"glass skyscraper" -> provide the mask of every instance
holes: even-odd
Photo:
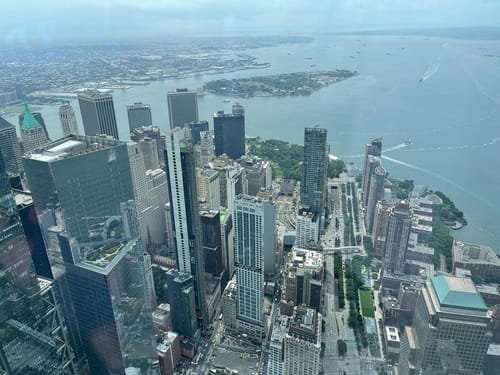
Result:
[[[85,352],[93,374],[124,374],[127,368],[139,368],[143,374],[148,374],[155,359],[153,343],[153,328],[151,312],[151,295],[147,285],[147,278],[143,252],[138,227],[131,170],[126,143],[105,138],[71,135],[50,144],[23,158],[24,165],[56,283],[60,284],[67,314],[74,314],[75,325],[71,329],[77,347]]]
[[[315,127],[313,128],[305,128],[304,135],[304,156],[302,170],[302,179],[300,189],[301,201],[301,205],[309,208],[312,213],[323,217],[326,197],[326,184],[328,161],[327,130],[323,128]]]
[[[88,90],[78,94],[78,98],[81,115],[85,134],[91,136],[103,134],[119,139],[118,129],[117,124],[112,95],[95,90]]]
[[[215,154],[218,156],[225,154],[234,160],[241,158],[245,153],[245,123],[244,108],[240,104],[236,103],[232,105],[232,113],[224,113],[224,111],[219,111],[213,114],[215,143]]]

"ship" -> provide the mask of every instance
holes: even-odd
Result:
[[[412,143],[411,139],[409,139],[405,141],[404,144],[406,146],[410,146]]]

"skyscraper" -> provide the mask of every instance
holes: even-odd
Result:
[[[195,91],[189,91],[186,87],[181,89],[176,89],[176,91],[168,92],[167,97],[169,114],[170,128],[182,127],[187,124],[199,121],[198,109],[197,94]]]
[[[377,202],[384,198],[384,186],[386,173],[385,169],[381,166],[377,166],[373,171],[370,179],[370,183],[368,203],[366,209],[366,218],[367,232],[372,234],[376,206]]]
[[[171,316],[173,329],[177,332],[188,337],[193,338],[198,330],[195,303],[195,292],[193,286],[194,281],[192,276],[190,274],[171,269],[166,274],[167,296],[171,309]]]
[[[32,115],[41,126],[42,127],[46,137],[50,140],[49,134],[48,133],[45,122],[40,112],[31,112]],[[21,126],[24,120],[24,113],[21,113],[19,116],[19,125]]]
[[[489,330],[490,319],[487,314],[488,310],[480,294],[475,287],[471,279],[444,275],[433,277],[419,293],[414,312],[412,325],[405,328],[401,344],[401,353],[399,363],[399,373],[403,375],[416,374],[458,374],[465,375],[480,374],[491,337]]]
[[[59,116],[64,136],[72,134],[79,134],[78,129],[76,117],[75,113],[72,107],[69,103],[65,103],[59,107]]]
[[[365,159],[364,164],[362,184],[363,192],[363,203],[365,207],[368,205],[368,201],[370,184],[371,177],[374,169],[377,165],[373,165],[374,161],[380,158],[382,150],[382,138],[378,138],[366,145],[365,150]],[[371,157],[376,157],[376,159],[370,158]]]
[[[194,121],[186,125],[191,129],[191,131],[192,141],[193,145],[197,145],[200,143],[201,137],[200,133],[203,132],[209,131],[209,126],[208,121],[202,120],[204,121]]]
[[[130,137],[132,141],[139,142],[144,139],[147,138],[155,140],[158,153],[158,158],[159,162],[162,167],[165,165],[164,155],[165,147],[165,137],[161,136],[159,127],[153,126],[145,126],[138,128],[136,128],[131,132]]]
[[[49,142],[47,135],[44,129],[36,118],[32,114],[29,109],[27,103],[24,104],[25,111],[22,120],[20,128],[21,133],[21,137],[23,144],[23,150],[25,153],[33,150],[39,147],[43,146]]]
[[[234,201],[235,245],[235,261],[238,296],[237,317],[240,330],[259,340],[262,338],[264,325],[263,306],[265,239],[265,228],[270,226],[274,229],[274,222],[270,222],[266,214],[267,206],[272,205],[271,201],[264,201],[256,197],[245,195],[238,195]]]
[[[294,312],[289,324],[288,331],[284,339],[284,354],[283,375],[301,375],[318,374],[320,366],[321,336],[322,317],[320,313],[315,311],[315,309],[304,306],[299,306],[294,308]]]
[[[386,240],[385,254],[384,263],[385,269],[393,273],[404,274],[404,264],[410,232],[412,220],[412,212],[407,202],[402,201],[394,207],[393,206],[388,222],[388,226]]]
[[[326,185],[328,161],[327,130],[323,128],[315,127],[313,128],[305,128],[304,135],[304,156],[302,170],[302,179],[300,189],[301,205],[309,208],[309,211],[322,217],[324,213],[326,194]]]
[[[88,90],[78,94],[79,105],[85,134],[89,136],[94,136],[100,134],[111,136],[118,140],[119,137],[113,101],[112,95],[95,90]]]
[[[193,275],[194,279],[197,314],[201,327],[206,323],[207,317],[204,283],[204,262],[201,241],[201,232],[195,169],[194,151],[192,146],[190,130],[186,128],[175,128],[167,132],[165,157],[166,163],[172,219],[174,224],[175,242],[177,257],[177,263],[180,271]]]
[[[6,120],[0,117],[0,150],[4,166],[7,173],[17,174],[22,170],[21,155],[21,151],[18,140],[16,132],[14,125],[10,123]]]
[[[219,111],[213,114],[215,143],[215,152],[216,156],[225,154],[234,160],[241,158],[241,156],[245,155],[245,123],[244,108],[240,104],[236,103],[232,107],[232,113],[224,113],[224,111]]]
[[[224,269],[223,267],[222,250],[222,243],[221,228],[220,215],[218,210],[201,210],[200,213],[201,218],[202,240],[203,249],[205,260],[205,271],[215,277],[221,277]]]
[[[78,333],[92,373],[107,374],[122,374],[130,367],[150,368],[155,359],[151,310],[152,297],[149,286],[142,246],[139,235],[130,162],[126,143],[106,138],[72,135],[54,142],[22,158],[49,256],[56,283],[63,286],[64,308],[74,314],[71,318]]]
[[[132,105],[127,106],[127,112],[130,132],[137,128],[145,126],[151,126],[152,124],[151,108],[150,105],[141,103],[139,102]]]

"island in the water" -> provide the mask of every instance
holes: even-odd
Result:
[[[263,96],[279,96],[302,95],[309,95],[314,91],[332,84],[352,77],[359,73],[356,71],[342,70],[338,69],[334,71],[300,72],[258,77],[214,80],[209,82],[204,85],[204,91],[220,95],[224,95],[240,97]]]

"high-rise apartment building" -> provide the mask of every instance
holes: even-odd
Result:
[[[311,212],[304,208],[300,208],[298,214],[296,218],[296,233],[295,246],[299,247],[304,248],[309,245],[316,245],[319,241],[320,230],[319,215]]]
[[[402,201],[393,207],[388,220],[388,226],[386,240],[384,264],[385,269],[391,273],[402,274],[404,273],[404,265],[412,221],[412,212],[407,202]]]
[[[190,131],[188,128],[174,128],[166,134],[166,150],[165,155],[172,219],[174,226],[175,244],[177,256],[177,263],[180,271],[193,275],[194,279],[197,311],[199,322],[202,328],[207,319],[204,283],[204,263],[201,240],[200,219],[198,205],[198,195],[196,183],[195,163]]]
[[[144,127],[151,126],[152,124],[151,108],[150,105],[141,103],[139,102],[132,105],[127,106],[127,112],[130,132],[133,132],[134,129]]]
[[[273,329],[269,345],[269,359],[267,365],[267,375],[283,375],[284,353],[284,340],[288,331],[289,317],[284,315],[278,315],[273,325]]]
[[[23,163],[47,249],[56,284],[61,291],[64,302],[62,307],[71,322],[70,337],[78,337],[76,347],[86,354],[92,374],[123,374],[131,367],[151,368],[156,359],[151,311],[152,299],[140,236],[127,143],[106,138],[72,135],[54,142],[24,157]]]
[[[24,106],[25,109],[20,128],[22,143],[23,141],[23,149],[24,153],[30,152],[35,149],[43,146],[50,142],[44,129],[37,119],[33,116],[26,102]]]
[[[72,134],[79,134],[78,129],[76,117],[75,113],[70,103],[65,103],[59,107],[59,117],[61,124],[64,136]]]
[[[375,210],[372,233],[372,240],[374,251],[376,256],[380,257],[384,257],[385,253],[386,245],[386,239],[390,215],[392,206],[388,203],[384,201],[380,201],[376,203]]]
[[[262,339],[264,324],[263,308],[264,294],[264,267],[266,228],[274,230],[274,215],[269,215],[269,209],[274,210],[272,202],[246,195],[238,195],[234,201],[235,245],[235,258],[238,299],[237,318],[240,331],[247,333],[256,339]]]
[[[118,130],[113,101],[111,94],[105,93],[95,90],[88,90],[78,94],[78,98],[81,115],[85,134],[89,136],[106,135],[119,139],[119,135]]]
[[[321,345],[321,335],[322,317],[320,313],[315,311],[315,309],[304,306],[296,306],[293,315],[290,320],[287,334],[284,340],[284,354],[283,375],[310,375],[319,374]]]
[[[2,160],[5,167],[6,172],[12,174],[16,174],[22,171],[21,155],[21,151],[19,143],[14,125],[10,123],[6,120],[0,116],[0,151],[2,156]]]
[[[480,374],[491,337],[489,330],[490,319],[487,314],[488,310],[480,294],[475,287],[471,279],[444,275],[434,277],[428,281],[418,296],[414,312],[412,325],[405,328],[401,344],[401,351],[399,363],[399,373],[403,375],[430,374],[461,374],[465,375]]]
[[[219,111],[213,114],[215,143],[215,152],[216,156],[224,154],[235,161],[245,155],[245,119],[244,108],[240,104],[236,103],[232,107],[232,113],[224,113],[224,111]]]
[[[377,202],[384,198],[384,188],[386,172],[384,168],[379,165],[373,171],[370,181],[368,203],[366,207],[366,217],[365,217],[367,228],[367,233],[372,233],[373,229],[374,218],[376,210],[375,210]]]
[[[373,171],[373,169],[377,166],[373,166],[374,160],[379,160],[382,150],[382,138],[378,138],[366,145],[365,150],[365,159],[364,164],[362,184],[363,194],[363,205],[366,207],[368,204],[369,191],[371,178]],[[376,158],[370,158],[374,156]]]
[[[196,91],[190,91],[186,88],[181,89],[176,89],[176,91],[168,92],[167,95],[168,106],[170,126],[171,129],[178,127],[182,127],[192,122],[199,122],[197,95]]]
[[[327,130],[323,128],[316,127],[312,128],[305,128],[304,135],[304,156],[302,170],[302,179],[300,189],[301,205],[309,208],[309,211],[322,217],[324,214],[326,195],[326,185],[329,151],[327,144]]]

